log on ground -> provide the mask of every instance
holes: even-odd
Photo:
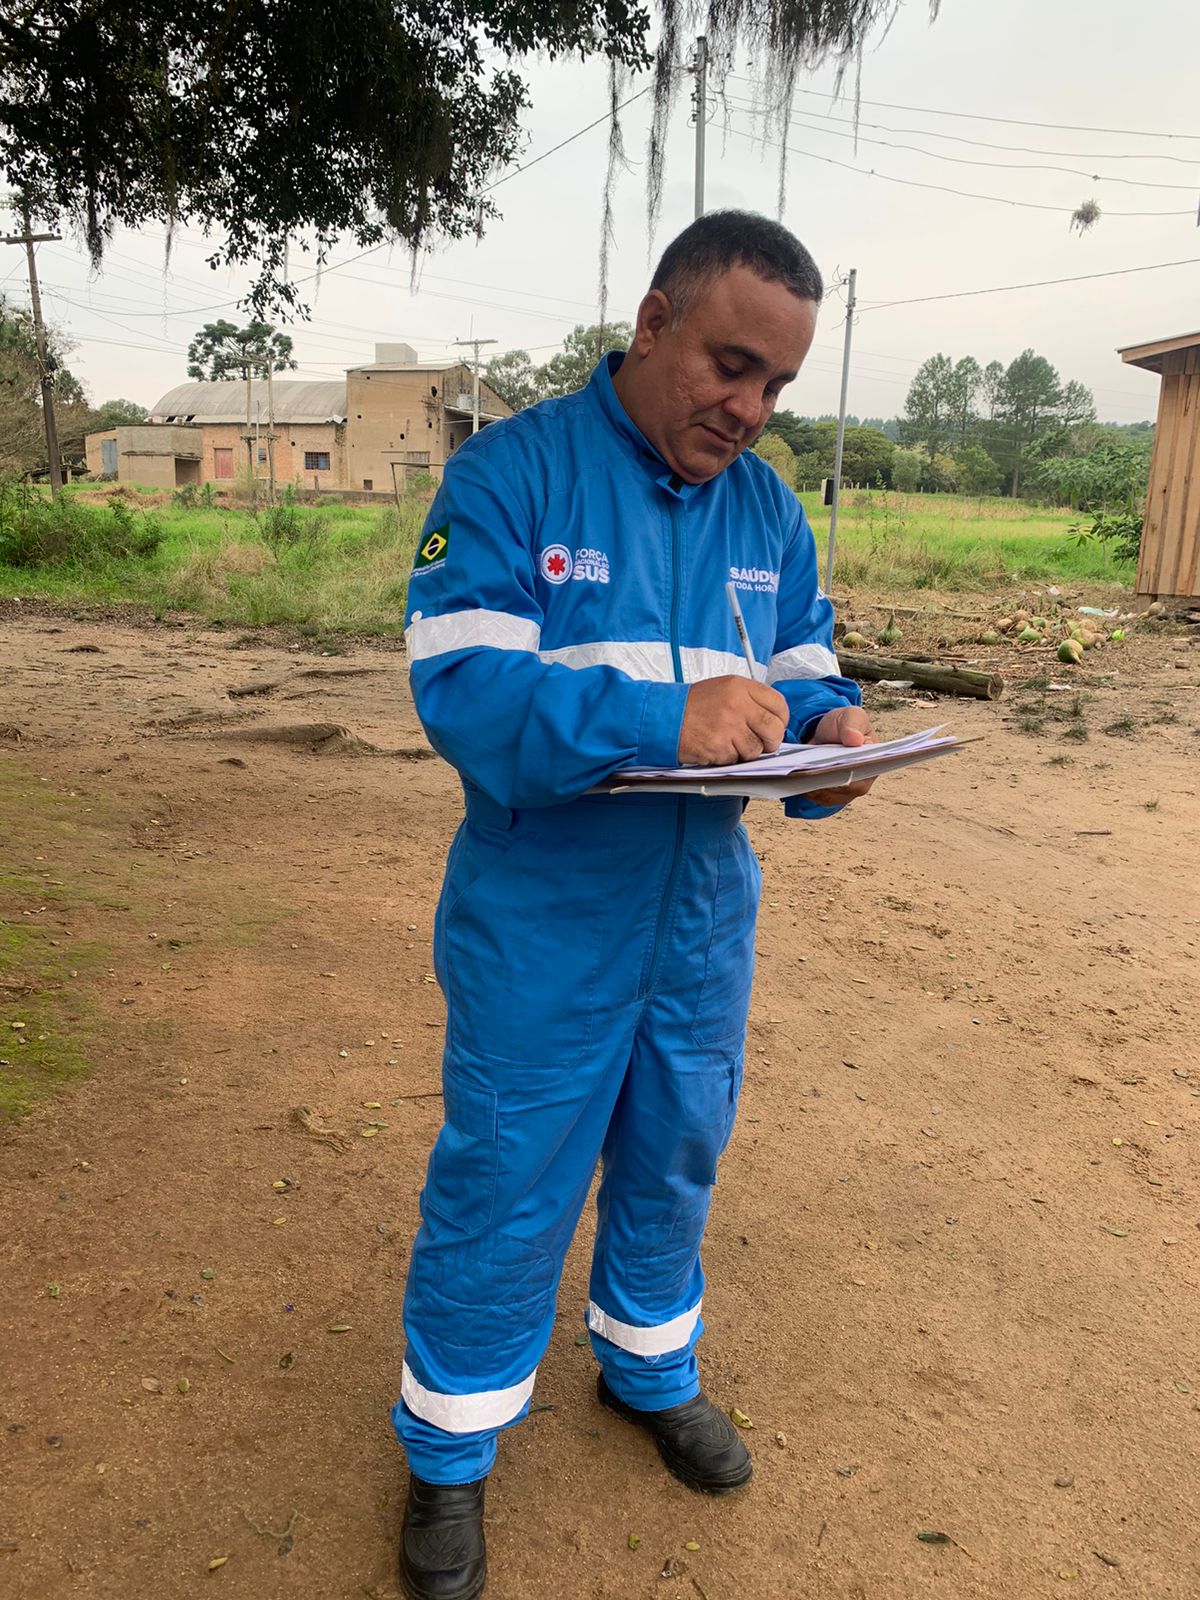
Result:
[[[916,686],[938,692],[995,700],[1003,696],[1004,680],[1002,674],[949,664],[888,657],[854,651],[838,650],[837,655],[841,671],[847,677],[868,681],[907,679]]]

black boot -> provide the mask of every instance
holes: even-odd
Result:
[[[713,1494],[726,1493],[747,1483],[752,1475],[751,1457],[731,1421],[703,1394],[674,1407],[656,1411],[641,1411],[627,1405],[612,1392],[601,1373],[596,1384],[599,1401],[628,1421],[641,1425],[651,1434],[668,1469],[689,1488]]]
[[[449,1486],[432,1484],[413,1476],[410,1482],[399,1552],[399,1574],[401,1589],[408,1600],[476,1600],[486,1583],[486,1558],[483,1527],[483,1513],[486,1478],[470,1484]]]

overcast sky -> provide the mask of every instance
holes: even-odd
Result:
[[[1115,348],[1200,328],[1200,265],[1001,294],[883,307],[884,302],[1200,258],[1200,120],[1194,86],[1195,0],[1144,0],[1133,14],[1124,0],[1090,0],[1084,11],[1069,0],[947,0],[932,26],[924,5],[909,0],[890,32],[864,60],[859,149],[854,152],[851,102],[834,102],[829,69],[802,81],[787,142],[793,151],[783,220],[808,244],[828,278],[856,266],[861,315],[855,324],[849,410],[863,416],[895,415],[919,361],[936,352],[1007,362],[1028,345],[1093,390],[1101,417],[1120,422],[1154,416],[1157,380],[1120,362]],[[407,340],[427,359],[446,354],[453,340],[479,336],[545,360],[575,323],[596,321],[598,249],[606,141],[603,125],[496,189],[503,215],[483,241],[441,247],[423,264],[418,294],[411,294],[408,256],[384,249],[322,278],[310,323],[291,327],[302,376],[329,377],[372,357],[374,340]],[[39,247],[47,314],[75,343],[72,367],[97,401],[122,396],[149,406],[185,375],[185,344],[201,323],[236,311],[248,276],[207,268],[203,238],[184,230],[164,275],[162,230],[119,234],[98,276],[70,241]],[[775,215],[778,152],[753,141],[749,63],[737,61],[708,129],[707,206],[741,206]],[[649,273],[643,161],[650,102],[647,94],[622,116],[632,166],[618,181],[609,317],[632,317]],[[605,112],[606,68],[598,63],[532,66],[526,160],[535,157]],[[830,294],[808,364],[780,403],[808,415],[836,410],[845,307]],[[686,83],[675,110],[658,249],[692,219],[692,132]],[[3,293],[25,299],[23,256],[11,248],[0,263]],[[1093,196],[1105,211],[1098,225],[1082,237],[1068,227],[1071,209]],[[1020,207],[916,186],[937,185],[1026,203]],[[980,114],[1056,127],[975,120]],[[1067,124],[1128,131],[1075,132]],[[357,253],[349,240],[334,262]]]

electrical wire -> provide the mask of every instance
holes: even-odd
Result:
[[[801,122],[792,117],[788,125],[806,132],[819,132],[831,137],[852,141],[855,145],[868,144],[914,153],[932,159],[958,164],[1003,171],[1022,172],[1027,171],[1059,173],[1081,177],[1090,181],[1169,190],[1196,194],[1197,184],[1175,184],[1090,173],[1085,169],[1052,166],[1040,163],[1006,163],[957,156],[884,139],[874,139],[854,133],[843,133],[835,129],[813,126],[811,121]],[[736,110],[760,115],[762,111],[751,103],[732,100],[728,102]]]
[[[1064,151],[974,139],[961,135],[925,128],[898,127],[851,118],[840,118],[816,111],[807,112],[797,108],[798,115],[851,128],[865,128],[886,132],[915,135],[985,149],[1021,154],[1042,155],[1082,160],[1113,161],[1141,160],[1180,164],[1195,169],[1200,162],[1200,156],[1180,156],[1156,152],[1107,152],[1100,154],[1084,151]],[[755,113],[770,119],[772,109],[752,100]]]
[[[1063,124],[1002,117],[981,113],[965,113],[930,107],[915,106],[862,99],[857,103],[887,109],[966,120],[993,122],[1013,126],[1043,128],[1058,131],[1068,131],[1170,140],[1179,139],[1200,142],[1200,133],[1195,134]],[[831,96],[826,92],[815,90],[796,90],[798,94],[828,100]],[[754,79],[731,73],[729,78],[754,84]]]
[[[594,128],[611,120],[612,116],[619,112],[651,92],[654,85],[650,84],[603,114],[592,122],[540,155],[523,164],[517,164],[514,169],[484,188],[480,193],[487,194],[520,173],[527,171],[535,165],[564,148]]]
[[[945,293],[883,302],[859,302],[858,310],[864,313],[898,306],[1006,292],[1128,275],[1189,265],[1200,265],[1200,257],[1121,269],[1032,282]]]
[[[732,126],[729,131],[736,136],[767,147],[785,149],[787,153],[805,159],[818,161],[864,176],[895,184],[1026,209],[1033,209],[1071,216],[1075,208],[1069,206],[1053,205],[961,190],[948,186],[904,178],[861,167],[789,145]],[[1103,214],[1107,217],[1137,218],[1171,216],[1194,216],[1193,209],[1150,211],[1116,211],[1105,208]]]

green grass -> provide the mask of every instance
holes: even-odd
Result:
[[[1009,581],[1074,582],[1129,584],[1134,576],[1134,563],[1117,561],[1106,546],[1098,542],[1079,544],[1069,529],[1080,520],[1078,513],[1003,499],[945,495],[903,495],[891,491],[846,491],[840,504],[834,578],[838,589],[988,589]],[[829,511],[815,494],[801,496],[814,531],[823,574],[828,541]]]
[[[82,605],[141,603],[160,616],[170,611],[191,612],[206,621],[245,627],[286,625],[315,638],[329,632],[399,633],[402,629],[408,578],[426,506],[415,500],[401,510],[341,505],[287,508],[291,525],[286,536],[264,537],[264,515],[231,509],[186,509],[170,505],[154,507],[152,514],[162,522],[165,536],[157,551],[147,559],[25,568],[0,567],[0,594]]]
[[[426,509],[422,500],[407,501],[400,510],[329,503],[286,508],[273,531],[264,512],[178,507],[161,494],[138,496],[164,528],[162,542],[152,555],[139,559],[0,569],[0,596],[42,598],[70,605],[142,604],[159,616],[175,610],[233,627],[281,625],[329,644],[339,632],[391,635],[400,633],[414,549]],[[1014,580],[1129,584],[1134,570],[1099,543],[1079,545],[1068,531],[1077,514],[998,499],[849,490],[842,500],[835,578],[838,589],[882,591],[995,589]],[[802,497],[813,526],[823,573],[829,514],[814,494]]]

